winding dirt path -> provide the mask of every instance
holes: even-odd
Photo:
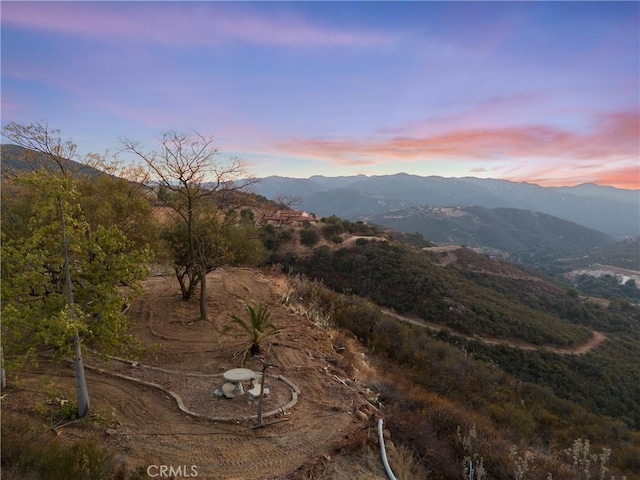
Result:
[[[590,340],[584,344],[569,348],[564,348],[549,346],[541,346],[495,338],[479,336],[471,336],[455,333],[456,336],[469,340],[476,340],[489,345],[506,345],[510,347],[528,351],[544,350],[563,355],[576,355],[585,354],[596,348],[607,340],[606,334],[592,329],[592,336]],[[383,313],[405,323],[418,326],[436,332],[443,330],[443,326],[430,322],[401,315],[386,309],[382,309]]]

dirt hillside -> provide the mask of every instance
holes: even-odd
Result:
[[[364,399],[363,377],[364,363],[354,370],[332,345],[331,333],[280,304],[281,295],[288,289],[285,276],[246,269],[212,271],[209,277],[208,320],[199,321],[197,302],[185,302],[180,299],[177,282],[171,277],[151,277],[146,284],[146,293],[133,304],[129,313],[136,335],[149,351],[135,364],[87,356],[87,378],[92,410],[103,420],[90,428],[74,424],[59,429],[60,435],[71,439],[92,436],[115,449],[132,469],[146,470],[151,466],[182,467],[183,478],[192,477],[196,466],[197,478],[226,479],[302,479],[311,478],[354,479],[386,479],[376,450],[375,409]],[[240,366],[241,341],[222,334],[230,313],[243,315],[243,300],[269,303],[272,313],[272,321],[284,331],[265,346],[264,353],[268,362],[277,366],[268,370],[267,385],[271,392],[265,401],[264,411],[273,413],[263,421],[272,425],[254,430],[257,402],[250,404],[243,397],[230,400],[216,398],[210,394],[224,383],[221,375],[226,370]],[[54,393],[75,400],[72,368],[43,365],[26,375],[8,392],[2,407],[24,415],[32,414],[33,406],[46,403]],[[262,364],[257,360],[250,360],[246,366],[260,372]],[[295,397],[298,402],[289,408],[283,408]],[[182,400],[182,410],[176,397]]]

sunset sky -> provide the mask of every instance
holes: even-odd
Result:
[[[256,176],[280,175],[298,177],[405,173],[451,177],[471,176],[533,182],[544,186],[592,183],[640,189],[640,2],[628,2],[20,2],[1,1],[2,125],[45,121],[78,144],[81,153],[117,150],[123,137],[141,141],[148,151],[156,146],[159,133],[169,129],[214,134],[223,156],[239,156]]]

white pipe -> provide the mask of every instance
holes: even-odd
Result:
[[[390,467],[388,463],[384,441],[383,434],[383,420],[379,418],[378,423],[378,429],[379,441],[381,453],[382,461],[385,468],[386,473],[390,480],[397,480]]]

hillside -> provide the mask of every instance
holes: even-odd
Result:
[[[407,324],[350,296],[339,297],[317,284],[281,274],[275,270],[227,269],[210,273],[210,309],[213,313],[207,321],[198,321],[197,305],[180,301],[174,278],[153,276],[147,281],[145,294],[132,305],[129,315],[136,335],[148,352],[134,362],[125,363],[91,355],[85,360],[95,420],[71,423],[64,415],[64,402],[74,398],[72,369],[44,363],[26,372],[3,392],[3,461],[17,449],[8,433],[39,422],[50,423],[58,435],[52,438],[69,445],[84,439],[116,453],[130,472],[158,464],[196,466],[199,478],[241,478],[302,480],[312,478],[384,480],[374,427],[376,417],[384,418],[391,434],[386,443],[390,464],[399,478],[457,478],[466,451],[455,432],[477,430],[483,441],[470,447],[485,458],[487,469],[509,471],[515,467],[508,449],[528,448],[532,478],[545,478],[545,472],[554,472],[554,478],[576,479],[561,453],[549,453],[547,442],[569,445],[578,437],[593,439],[593,452],[603,445],[614,449],[613,473],[633,478],[635,452],[640,452],[640,438],[615,420],[597,416],[577,404],[565,402],[532,384],[524,383],[514,389],[515,381],[492,367],[472,359],[468,351],[486,358],[494,352],[519,356],[520,365],[554,351],[532,351],[525,346],[508,347],[476,335],[461,348],[447,344],[463,341],[445,331],[435,332]],[[242,302],[251,299],[270,303],[274,321],[284,332],[268,344],[264,357],[271,363],[265,412],[291,399],[290,387],[278,380],[283,377],[300,389],[297,404],[265,420],[266,428],[253,430],[255,405],[212,398],[211,391],[222,382],[221,372],[238,365],[237,354],[243,343],[221,333],[230,313],[241,313]],[[535,281],[521,271],[505,265],[499,267],[463,248],[449,252],[433,251],[443,268],[453,264],[500,278]],[[566,363],[578,371],[597,357],[569,354]],[[621,347],[608,333],[604,353]],[[580,347],[582,353],[601,348],[601,341]],[[252,359],[246,366],[258,371],[262,363]],[[179,395],[189,413],[184,412],[172,396]],[[350,328],[361,339],[362,347],[348,332]],[[527,410],[517,410],[520,402],[528,404]],[[375,325],[367,325],[367,318],[377,318]],[[326,323],[331,315],[333,328]]]
[[[30,171],[37,170],[42,168],[50,172],[58,172],[60,167],[46,154],[27,149],[16,145],[2,144],[0,147],[0,156],[1,172],[3,176],[8,175],[15,175]],[[105,173],[92,167],[73,160],[62,158],[58,158],[59,163],[67,170],[76,175],[102,176]]]
[[[640,446],[640,438],[619,421],[594,414],[603,406],[583,406],[585,389],[615,388],[632,390],[598,393],[615,402],[634,397],[638,344],[616,339],[623,326],[603,325],[607,339],[594,341],[591,328],[576,337],[572,347],[557,348],[551,343],[531,347],[521,342],[505,342],[474,329],[471,336],[455,335],[452,329],[417,327],[351,295],[339,295],[298,276],[285,276],[276,270],[224,269],[209,274],[209,319],[199,322],[196,302],[181,302],[175,278],[150,277],[145,292],[128,311],[134,334],[148,351],[130,364],[91,355],[86,359],[89,388],[96,420],[70,424],[61,403],[74,398],[72,369],[45,362],[23,373],[19,382],[12,381],[3,394],[3,434],[23,428],[21,422],[53,422],[58,441],[72,443],[84,438],[119,454],[130,471],[158,464],[198,466],[198,478],[246,478],[303,480],[321,475],[334,479],[385,479],[373,431],[376,417],[384,418],[391,433],[388,449],[391,467],[404,478],[444,478],[457,478],[465,450],[454,432],[475,429],[487,440],[473,447],[490,470],[514,469],[508,450],[534,440],[539,447],[528,446],[536,478],[546,478],[545,472],[554,472],[554,478],[579,478],[562,472],[562,454],[549,455],[550,442],[569,447],[576,438],[592,438],[594,450],[608,445],[615,450],[614,472],[630,475]],[[255,407],[242,402],[232,405],[211,397],[223,371],[238,365],[241,341],[222,334],[230,313],[241,314],[243,300],[266,301],[283,333],[265,346],[265,359],[277,366],[269,370],[266,410],[271,410],[292,399],[289,388],[279,380],[281,375],[300,389],[297,404],[265,420],[266,429],[251,429]],[[473,286],[462,277],[490,279],[492,290],[527,286],[518,302],[548,302],[562,290],[506,263],[496,262],[463,248],[445,250],[435,246],[425,252],[436,272],[456,271],[461,292]],[[517,367],[525,365],[530,379],[545,384],[569,375],[576,403],[569,403],[527,381],[514,390],[515,380],[496,369],[497,364],[521,377]],[[610,376],[613,370],[620,378],[605,384],[596,377],[577,388],[584,367]],[[415,274],[404,268],[408,283],[398,283],[388,291],[394,296],[405,295]],[[168,391],[179,395],[191,414],[184,413]],[[568,323],[548,339],[553,339],[561,331],[583,330]],[[3,436],[3,452],[13,452],[11,440]],[[258,359],[246,364],[255,371],[262,368]],[[473,360],[473,355],[491,360],[491,365]],[[625,368],[619,368],[618,352],[624,354]],[[493,304],[490,311],[499,314],[501,306]],[[166,391],[151,386],[140,381],[161,385]],[[527,410],[519,410],[520,401],[528,405]],[[484,299],[490,304],[500,296]],[[609,364],[603,369],[600,358]]]
[[[183,300],[169,257],[158,256],[124,262],[122,272],[153,261],[153,277],[140,270],[146,289],[136,300],[113,295],[113,316],[124,329],[114,344],[117,358],[87,351],[85,358],[92,416],[77,421],[72,366],[64,360],[69,336],[49,347],[46,328],[36,335],[2,336],[9,385],[2,393],[2,478],[135,479],[148,477],[150,465],[196,466],[200,478],[244,478],[302,480],[313,478],[384,479],[378,450],[376,420],[384,419],[391,465],[399,478],[457,479],[468,459],[482,460],[491,478],[513,478],[523,461],[529,462],[530,479],[581,479],[567,452],[571,447],[597,454],[611,448],[612,458],[599,457],[617,478],[640,470],[640,309],[621,299],[604,300],[583,297],[574,289],[511,263],[495,260],[464,246],[435,246],[416,235],[392,235],[364,222],[351,222],[332,215],[316,223],[264,225],[266,213],[280,207],[248,194],[234,195],[238,216],[218,246],[227,248],[234,239],[257,255],[234,269],[225,261],[200,281],[208,296]],[[128,227],[121,233],[141,245],[167,238],[168,213],[128,183],[85,177],[78,195],[88,222],[87,234],[104,231],[101,222]],[[245,366],[259,372],[268,362],[264,428],[257,428],[255,397],[225,399],[224,373],[241,366],[248,339],[230,335],[231,315],[245,315],[244,302],[266,303],[279,334],[265,338],[260,345],[263,358],[250,358]],[[7,193],[2,210],[20,222],[3,223],[3,234],[14,238],[2,250],[11,254],[13,270],[3,269],[5,282],[30,276],[12,286],[19,295],[5,294],[3,307],[20,297],[29,307],[40,276],[19,247],[25,243],[35,208],[22,208],[32,197]],[[86,273],[109,272],[111,254],[96,257],[89,247],[86,268],[75,269],[76,299],[82,298],[83,287],[97,285]],[[47,325],[37,313],[14,319],[12,334],[19,335],[25,324],[67,326],[56,317]],[[110,320],[100,310],[85,316],[88,335]],[[540,229],[566,235],[564,224],[538,214]],[[519,212],[488,213],[504,224],[517,223]],[[36,238],[51,238],[52,258],[60,252],[55,234]],[[121,242],[123,262],[136,243]],[[125,292],[126,280],[118,280],[112,291]],[[38,365],[21,355],[36,350]],[[109,344],[84,343],[107,352]],[[125,349],[135,337],[142,348]],[[157,217],[157,228],[143,223]],[[596,476],[601,465],[595,463],[590,474]],[[55,263],[51,277],[60,279]],[[96,304],[84,301],[84,310]],[[409,245],[393,238],[408,238]]]
[[[256,192],[269,198],[285,195],[299,196],[301,207],[322,216],[337,214],[344,218],[355,220],[383,214],[390,211],[419,206],[442,207],[480,206],[486,208],[512,208],[544,213],[600,231],[612,236],[640,235],[640,195],[638,191],[588,185],[581,185],[574,187],[542,187],[532,184],[468,177],[462,178],[424,177],[400,173],[395,175],[366,177],[361,175],[350,177],[312,177],[308,179],[295,179],[280,177],[264,177],[256,187]]]
[[[585,387],[566,390],[562,381],[577,382],[565,367],[556,366],[555,373],[545,376],[546,367],[537,366],[535,370],[541,376],[533,376],[525,361],[505,364],[508,371],[526,379],[554,386],[558,394],[580,401],[601,413],[628,418],[631,425],[640,426],[640,406],[631,399],[640,395],[636,388],[640,383],[640,310],[632,305],[611,302],[606,309],[580,298],[576,292],[557,282],[542,278],[506,262],[499,262],[462,247],[430,247],[420,251],[388,242],[361,242],[355,245],[341,248],[317,247],[310,256],[285,265],[322,280],[333,289],[365,296],[375,303],[392,309],[395,313],[416,318],[445,332],[443,340],[451,336],[458,345],[465,338],[477,336],[491,339],[493,344],[516,345],[531,345],[545,351],[550,347],[566,349],[580,345],[594,338],[593,329],[630,345],[618,345],[626,353],[630,368],[624,373],[637,377],[634,381],[610,380],[625,368],[615,349],[606,349],[589,360],[595,362],[601,370],[599,380]],[[493,361],[503,361],[508,352],[493,348],[489,353]],[[564,362],[559,358],[543,357],[542,362]],[[610,402],[611,398],[623,398],[624,407]],[[589,390],[597,385],[601,390],[596,397]],[[487,356],[487,343],[483,341],[482,356]],[[476,349],[472,340],[465,348]],[[623,392],[628,387],[635,391]]]
[[[370,366],[336,352],[330,332],[321,329],[307,317],[295,314],[278,300],[288,291],[286,277],[239,269],[218,271],[210,274],[211,291],[208,301],[214,314],[206,321],[198,321],[197,304],[180,301],[177,282],[170,277],[150,277],[146,285],[146,293],[133,304],[130,313],[134,333],[148,351],[132,365],[92,356],[85,359],[92,405],[95,415],[104,420],[89,427],[77,424],[63,425],[53,417],[59,436],[69,441],[85,438],[95,440],[125,455],[127,467],[131,470],[159,464],[197,466],[198,478],[281,478],[302,479],[315,470],[324,470],[331,478],[347,480],[355,478],[377,480],[386,478],[373,443],[367,448],[367,419],[376,409],[367,402],[362,381]],[[274,417],[264,418],[269,427],[254,430],[255,419],[242,419],[256,414],[256,404],[248,405],[244,399],[227,400],[212,398],[212,391],[223,384],[221,372],[237,366],[241,341],[222,333],[230,313],[242,314],[242,301],[268,302],[272,309],[273,321],[284,330],[265,355],[275,367],[269,369],[268,387],[272,390],[265,402],[265,412],[288,403],[288,386],[277,379],[284,376],[301,390],[298,403]],[[36,420],[51,398],[73,399],[73,370],[44,363],[3,392],[3,421]],[[179,395],[193,415],[185,414],[167,392],[132,379],[159,384]],[[263,365],[257,360],[252,360],[246,366],[260,372]],[[359,380],[346,385],[343,380],[355,377]]]
[[[620,268],[640,271],[640,237],[633,239],[626,239],[612,244],[608,244],[595,248],[587,254],[576,257],[563,258],[561,263],[564,269],[568,270],[587,267],[597,264],[608,265]]]
[[[485,250],[499,256],[526,263],[539,263],[563,256],[584,254],[592,249],[613,243],[613,238],[595,230],[545,214],[510,208],[499,208],[489,209],[477,206],[456,208],[418,207],[372,216],[370,220],[374,223],[400,231],[421,233],[426,239],[437,244],[460,244]]]

